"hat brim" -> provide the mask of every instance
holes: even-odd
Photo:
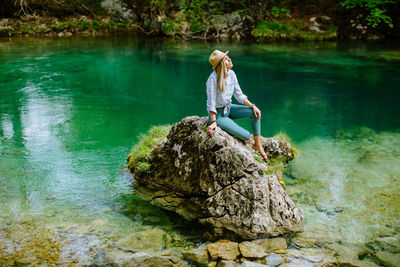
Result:
[[[212,68],[215,70],[222,60],[229,52],[229,50],[225,52],[218,61],[216,65],[214,65],[216,66]]]

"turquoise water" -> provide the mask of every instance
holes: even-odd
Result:
[[[20,240],[19,250],[30,249],[29,244],[33,239],[42,240],[45,232],[52,241],[43,245],[55,248],[53,261],[89,263],[94,255],[77,248],[76,241],[84,247],[94,240],[98,240],[106,247],[133,232],[142,231],[158,226],[174,237],[170,249],[194,246],[202,241],[199,234],[184,226],[184,222],[135,198],[123,168],[128,154],[138,135],[153,125],[173,123],[188,115],[205,116],[205,82],[210,72],[208,56],[213,49],[229,50],[242,90],[262,111],[262,134],[269,137],[282,130],[291,136],[301,152],[299,158],[291,163],[284,178],[288,185],[287,190],[306,212],[305,234],[332,233],[336,242],[362,243],[399,225],[400,123],[400,53],[395,45],[351,43],[337,44],[258,45],[170,41],[166,42],[131,39],[15,39],[0,41],[0,244],[0,256],[19,257],[16,252],[18,246],[10,240]],[[249,127],[245,121],[240,124]]]

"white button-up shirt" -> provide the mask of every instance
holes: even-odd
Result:
[[[238,102],[242,104],[247,97],[247,96],[243,94],[239,85],[236,75],[233,70],[229,70],[227,74],[226,83],[226,89],[223,93],[218,89],[217,80],[217,75],[215,71],[211,73],[206,83],[207,103],[207,111],[217,113],[216,108],[224,108],[224,114],[229,114],[231,106],[232,100],[232,94]]]

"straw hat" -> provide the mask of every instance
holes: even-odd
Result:
[[[224,53],[218,50],[214,50],[216,51],[212,52],[209,58],[209,61],[213,68],[215,70],[218,65],[223,58],[230,52],[228,51]]]

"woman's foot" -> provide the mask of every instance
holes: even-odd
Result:
[[[254,144],[253,147],[254,150],[258,151],[263,158],[266,163],[268,163],[268,157],[263,148],[260,144],[256,145],[258,144]]]

